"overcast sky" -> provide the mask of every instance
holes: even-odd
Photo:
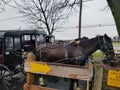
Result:
[[[82,24],[82,30],[81,34],[82,38],[84,36],[91,38],[96,36],[97,35],[102,35],[106,33],[107,34],[111,37],[118,35],[115,24],[113,17],[111,13],[110,9],[108,9],[108,8],[103,11],[103,10],[107,5],[107,4],[106,0],[95,0],[90,2],[84,3],[83,2]],[[5,7],[7,8],[4,13],[0,13],[0,30],[8,30],[22,28],[20,29],[28,28],[28,26],[22,22],[22,18],[16,19],[4,20],[13,17],[20,16],[20,15],[16,13],[15,9]],[[66,40],[74,39],[78,37],[78,26],[79,14],[79,10],[78,10],[71,16],[69,20],[67,20],[65,25],[61,32],[54,32],[56,39],[68,39]]]

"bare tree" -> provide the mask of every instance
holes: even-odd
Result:
[[[0,13],[4,11],[5,10],[5,6],[12,1],[10,0],[0,0]]]
[[[15,3],[17,10],[18,8],[19,13],[24,15],[26,17],[24,17],[27,23],[33,27],[34,28],[41,29],[39,30],[47,31],[48,34],[51,34],[56,30],[61,27],[62,24],[65,19],[68,18],[68,17],[70,14],[71,9],[70,8],[66,8],[67,4],[65,4],[71,1],[67,0],[21,0],[17,1],[19,0],[14,0],[14,4]]]
[[[24,15],[25,21],[26,22],[34,28],[41,29],[39,30],[48,31],[46,32],[50,35],[55,31],[57,30],[64,25],[65,20],[73,13],[70,12],[73,12],[76,7],[76,5],[79,5],[80,4],[80,0],[14,0],[15,6],[18,10],[19,13]],[[88,1],[92,1],[90,0],[85,0]]]

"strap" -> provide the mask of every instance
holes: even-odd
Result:
[[[83,60],[88,60],[88,57],[86,56],[79,56],[74,59],[78,61]]]

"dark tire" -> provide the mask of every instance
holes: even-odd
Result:
[[[4,87],[5,89],[6,90],[10,90],[12,86],[12,74],[10,70],[5,66],[1,64],[0,65],[0,86]]]

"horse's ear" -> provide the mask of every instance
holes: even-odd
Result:
[[[106,34],[104,34],[104,37],[108,37],[108,35]]]
[[[106,34],[104,34],[104,37],[107,39],[112,39]]]

